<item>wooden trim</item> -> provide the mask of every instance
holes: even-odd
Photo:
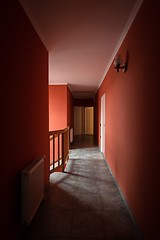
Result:
[[[52,143],[53,151],[52,157],[53,157],[51,166],[53,165],[53,169],[49,171],[51,173],[58,170],[58,169],[62,169],[63,172],[69,157],[69,127],[67,127],[64,129],[52,131],[49,132],[49,140],[54,142]],[[55,152],[58,157],[58,158],[56,161],[55,158]],[[56,142],[55,143],[55,138],[58,137]],[[58,166],[55,167],[55,164],[58,163]]]
[[[59,130],[49,131],[49,136],[52,135],[61,134],[66,132],[69,131],[69,127],[66,127],[66,128]]]

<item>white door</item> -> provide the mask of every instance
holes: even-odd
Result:
[[[105,153],[105,93],[101,98],[101,151],[104,155]]]

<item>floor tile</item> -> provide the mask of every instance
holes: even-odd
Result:
[[[110,210],[119,211],[121,208],[122,212],[126,207],[125,204],[122,199],[122,198],[119,194],[113,193],[115,194],[110,193],[112,194],[103,194],[102,192],[101,197],[103,208],[103,209]]]
[[[66,167],[64,173],[58,172],[52,173],[50,176],[49,188],[45,197],[45,201],[38,210],[27,232],[24,240],[143,240],[142,236],[135,226],[130,215],[127,207],[121,196],[116,184],[111,174],[105,159],[98,147],[94,145],[93,137],[89,136],[77,136],[78,141],[74,141],[69,152],[69,159]]]
[[[70,236],[71,228],[71,218],[72,216],[70,212],[61,210],[62,211],[51,211],[47,212],[44,216],[43,222],[40,229],[39,228],[38,236],[40,236],[42,237],[46,235],[47,236],[52,236],[54,240],[55,237],[68,237]]]
[[[98,210],[102,210],[102,202],[98,194],[92,193],[82,193],[76,192],[74,196],[73,207],[73,209],[78,210],[91,210],[95,211]]]
[[[96,186],[91,183],[85,182],[87,183],[82,182],[78,181],[80,182],[77,182],[75,191],[81,193],[97,193],[97,189]]]
[[[102,220],[98,211],[78,211],[74,213],[74,217],[72,221],[72,226],[71,237],[79,237],[82,239],[89,237],[90,238],[97,238],[104,237],[104,228]]]
[[[117,240],[122,240],[120,239],[127,240],[138,240],[142,239],[140,235],[134,225],[126,209],[121,209],[119,210],[115,209],[111,209],[107,211],[104,211],[103,214],[103,218],[105,229],[105,233],[106,239]]]

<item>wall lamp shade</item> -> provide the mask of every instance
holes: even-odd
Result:
[[[124,63],[124,65],[121,59],[120,55],[116,56],[116,57],[114,61],[114,64],[115,68],[117,71],[118,73],[121,68],[123,72],[126,72],[127,70],[127,62]]]

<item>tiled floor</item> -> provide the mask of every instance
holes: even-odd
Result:
[[[139,240],[143,238],[134,224],[130,216],[126,206],[111,175],[108,167],[103,156],[99,150],[99,148],[94,145],[91,137],[87,136],[79,139],[74,144],[70,152],[69,160],[64,173],[53,173],[50,177],[50,186],[47,197],[34,218],[25,238],[27,240],[65,240],[69,239],[74,240],[103,240]]]

